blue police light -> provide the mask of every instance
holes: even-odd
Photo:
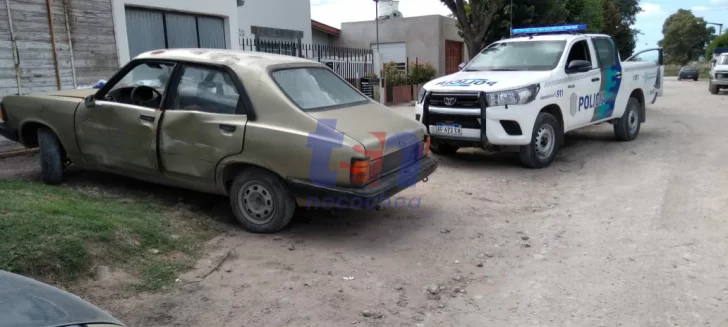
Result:
[[[523,34],[534,34],[549,33],[566,32],[570,32],[582,30],[586,30],[587,26],[583,24],[578,25],[567,25],[559,26],[539,27],[521,28],[515,29],[511,29],[511,33],[514,35]]]

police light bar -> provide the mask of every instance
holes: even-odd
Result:
[[[580,25],[565,25],[561,26],[539,27],[521,28],[515,29],[511,29],[511,33],[514,35],[523,34],[532,34],[530,35],[536,34],[547,33],[570,32],[584,30],[588,27],[583,24]]]

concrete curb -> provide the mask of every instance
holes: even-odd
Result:
[[[22,149],[9,151],[0,153],[0,159],[2,159],[20,156],[34,154],[38,152],[38,148],[33,148],[29,149]]]

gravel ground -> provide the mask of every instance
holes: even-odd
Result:
[[[728,94],[709,95],[706,82],[678,82],[670,79],[656,109],[648,111],[648,121],[636,142],[616,143],[609,123],[572,134],[552,166],[542,170],[523,169],[514,155],[489,155],[479,150],[462,150],[453,157],[441,158],[440,168],[429,180],[400,195],[420,201],[419,208],[390,208],[374,212],[339,212],[332,214],[314,214],[310,222],[300,222],[276,235],[253,235],[234,227],[211,243],[209,256],[198,263],[198,268],[181,277],[178,289],[162,294],[144,294],[126,298],[91,293],[89,297],[131,326],[563,326],[728,326],[728,233],[726,207],[728,183],[728,139],[724,123],[728,122]],[[1,160],[0,178],[10,178],[17,174],[32,178],[27,158]],[[104,181],[78,182],[105,187],[128,187],[118,179],[96,175]],[[179,190],[160,187],[152,189],[164,193],[174,202]],[[400,107],[397,111],[412,117],[413,107]],[[139,192],[150,192],[148,184],[131,186]]]

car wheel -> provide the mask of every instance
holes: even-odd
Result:
[[[459,147],[453,145],[442,141],[433,141],[430,146],[430,150],[434,153],[440,155],[450,155],[456,153],[459,148]]]
[[[230,189],[230,197],[232,209],[236,218],[245,229],[254,233],[275,233],[289,224],[294,214],[296,206],[295,198],[289,191],[284,182],[277,176],[264,170],[256,168],[251,168],[245,170],[236,177]]]
[[[60,184],[63,180],[63,173],[66,159],[66,155],[59,140],[53,131],[47,128],[39,128],[37,132],[41,165],[41,178],[44,184],[55,185]]]
[[[677,80],[680,81],[682,80],[679,76]]]
[[[715,94],[714,95],[719,93],[719,89],[718,86],[712,83],[710,83],[709,86],[709,90],[711,94]]]
[[[695,79],[694,77],[694,81],[698,81],[700,79],[696,77]]]
[[[523,165],[529,168],[544,168],[550,165],[553,161],[563,138],[563,134],[561,130],[560,125],[556,118],[551,114],[541,112],[537,117],[533,130],[530,144],[520,148],[520,159]]]
[[[631,141],[637,138],[641,127],[640,108],[640,102],[635,98],[630,98],[627,104],[627,107],[622,117],[615,122],[613,126],[615,135],[619,141]]]

